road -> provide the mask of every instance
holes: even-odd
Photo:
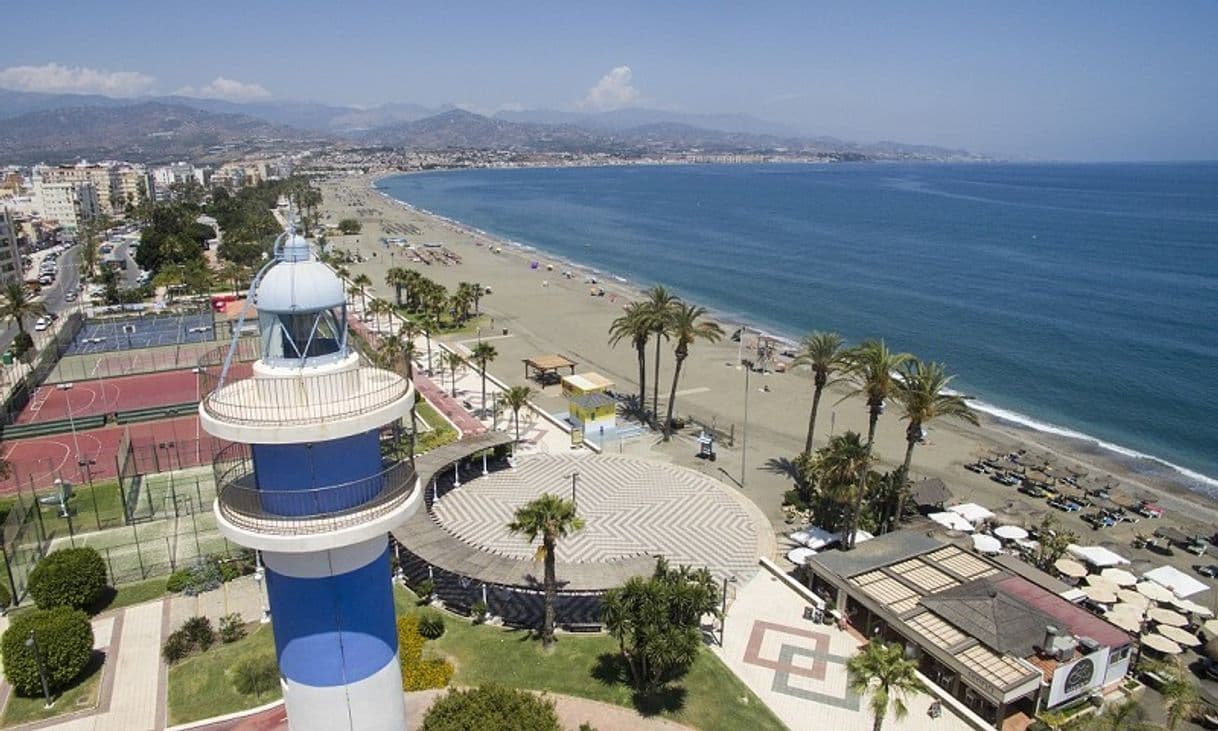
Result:
[[[42,300],[49,312],[60,313],[73,307],[77,304],[65,302],[64,297],[68,292],[79,291],[79,268],[78,264],[79,246],[73,246],[59,256],[59,273],[54,283],[42,289]],[[14,323],[6,322],[0,336],[0,351],[6,350],[17,334],[17,329]],[[27,330],[33,333],[33,322],[28,322]]]

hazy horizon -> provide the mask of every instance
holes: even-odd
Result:
[[[10,27],[50,42],[0,48],[0,87],[16,90],[134,97],[177,94],[242,102],[295,100],[367,108],[389,103],[456,106],[483,114],[526,109],[595,112],[638,106],[694,114],[745,114],[781,124],[809,136],[830,136],[865,143],[883,140],[956,148],[1017,159],[1092,161],[1218,160],[1218,48],[1209,36],[1218,18],[1218,5],[1202,3],[1134,6],[1100,4],[991,6],[956,3],[845,5],[773,4],[757,9],[715,4],[626,4],[593,8],[564,5],[432,7],[221,2],[187,6],[139,1],[81,6],[48,22],[46,11],[28,3],[6,9]]]

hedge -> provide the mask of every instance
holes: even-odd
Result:
[[[466,731],[471,728],[483,731],[516,731],[523,728],[532,731],[561,731],[553,701],[526,691],[489,685],[469,690],[451,690],[433,704],[424,718],[422,731]]]
[[[80,609],[86,609],[95,605],[100,599],[108,581],[105,562],[95,549],[87,547],[58,549],[40,560],[28,577],[28,590],[38,607],[44,609],[62,606]]]
[[[34,697],[42,694],[41,680],[33,650],[25,645],[32,630],[47,674],[48,684],[52,693],[64,689],[77,679],[89,663],[92,656],[94,638],[89,618],[82,610],[65,607],[57,607],[50,609],[36,609],[13,617],[10,626],[0,641],[0,649],[3,653],[3,667],[5,675],[19,695]]]

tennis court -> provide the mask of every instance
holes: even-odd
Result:
[[[102,320],[87,322],[76,336],[65,352],[67,356],[192,343],[214,341],[214,318],[211,311],[176,314],[145,314],[137,317]]]
[[[15,423],[23,424],[76,418],[189,403],[198,401],[198,375],[192,370],[179,370],[104,379],[94,379],[71,382],[69,389],[64,387],[70,384],[51,384],[40,386],[35,390],[26,406],[16,417]]]

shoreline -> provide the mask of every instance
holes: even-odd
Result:
[[[1158,490],[1186,499],[1212,512],[1211,519],[1218,520],[1218,479],[1158,457],[1067,427],[1040,420],[1033,416],[992,404],[978,397],[972,404],[982,421],[981,428],[995,431],[1007,438],[1033,442],[1037,448],[1086,466],[1090,471],[1108,472],[1147,492]],[[617,289],[620,296],[638,299],[646,288],[626,278],[546,251],[534,245],[502,237],[469,224],[395,198],[379,186],[383,180],[400,176],[421,174],[427,171],[409,172],[390,171],[364,175],[370,192],[383,198],[388,204],[398,206],[417,215],[430,218],[455,231],[482,241],[486,245],[504,247],[504,252],[527,258],[544,259],[551,263],[573,271],[580,283],[587,274],[596,275],[598,286]],[[752,324],[745,316],[708,307],[709,318],[724,325],[727,332],[743,327],[745,334],[765,337],[783,345],[798,347],[799,336]],[[950,425],[939,423],[934,428],[942,429]]]

